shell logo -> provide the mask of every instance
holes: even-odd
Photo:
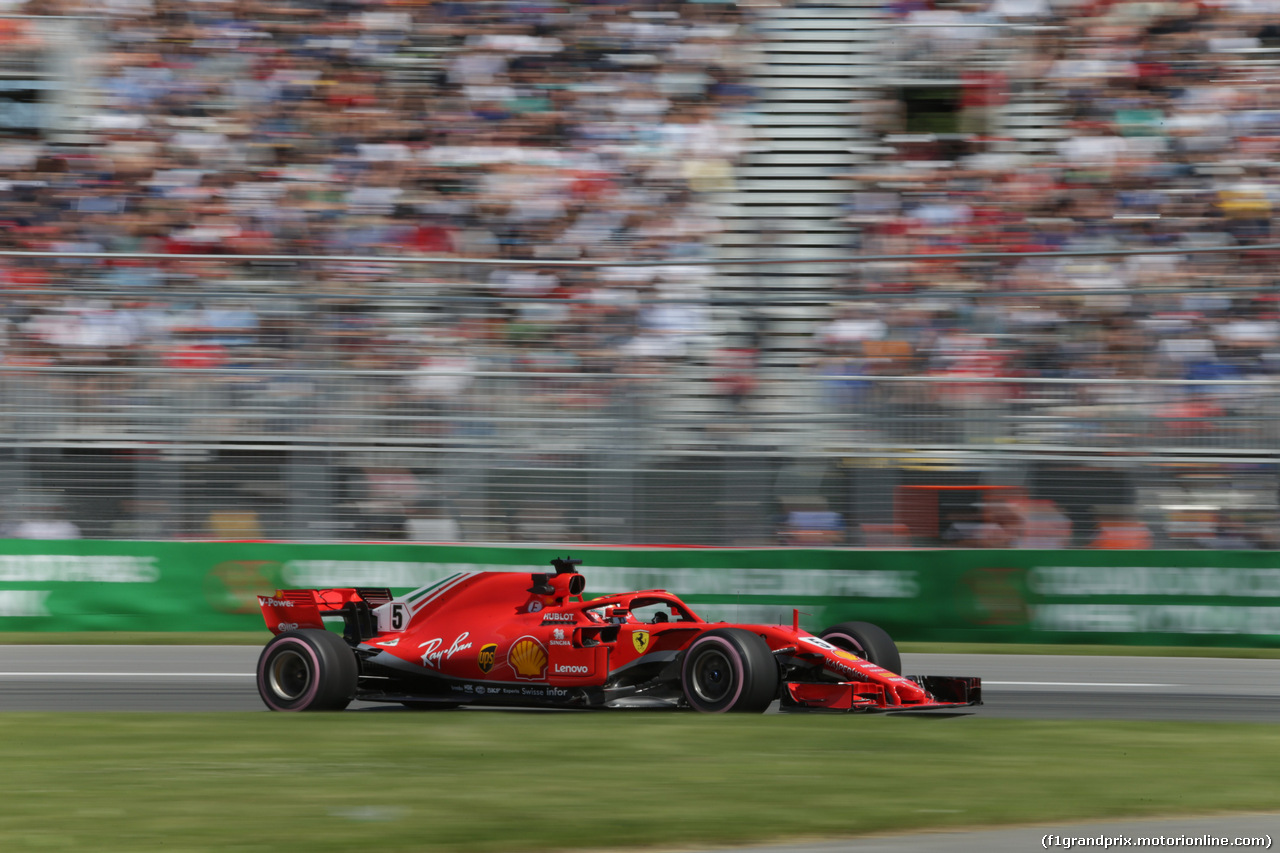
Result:
[[[527,636],[519,639],[512,646],[508,654],[508,660],[517,678],[529,680],[539,680],[544,678],[548,661],[548,655],[546,649],[536,639]]]

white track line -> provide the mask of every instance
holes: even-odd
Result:
[[[983,687],[1000,686],[1023,687],[1075,687],[1098,688],[1168,688],[1185,686],[1168,683],[1109,682],[1068,682],[1014,681],[994,681],[985,679],[981,682]]]
[[[64,671],[42,672],[14,671],[16,672],[0,672],[0,679],[82,678],[255,678],[255,673],[236,672],[232,673],[222,672],[205,673],[195,672],[84,672],[68,672]]]

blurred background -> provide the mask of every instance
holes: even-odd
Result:
[[[1035,0],[782,3],[417,0],[120,0],[0,2],[0,535],[20,538],[369,540],[977,547],[1274,549],[1280,546],[1280,249],[1271,230],[1280,197],[1280,28],[1276,2],[1054,2]]]

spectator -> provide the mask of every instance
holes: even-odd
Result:
[[[845,524],[842,516],[829,508],[826,500],[821,497],[809,497],[791,501],[784,507],[785,516],[779,535],[782,544],[802,546],[828,546],[842,544],[845,540]]]
[[[417,542],[456,542],[462,539],[460,527],[457,521],[440,502],[428,501],[414,503],[408,507],[405,522],[405,539]]]
[[[1139,519],[1127,513],[1113,511],[1101,514],[1097,524],[1097,531],[1089,547],[1096,549],[1150,549],[1153,545],[1153,537],[1147,526]]]
[[[20,518],[6,534],[11,538],[41,540],[65,540],[82,538],[79,526],[65,517],[65,513],[58,500],[47,497],[37,497],[28,500]]]

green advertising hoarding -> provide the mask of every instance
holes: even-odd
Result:
[[[789,623],[795,608],[810,631],[853,618],[880,623],[900,641],[1086,642],[1179,645],[1280,646],[1280,553],[1273,551],[1097,551],[575,548],[571,556],[583,558],[588,595],[660,587],[681,594],[705,619]],[[283,587],[386,586],[402,593],[460,571],[499,570],[543,571],[566,550],[540,547],[188,542],[59,541],[0,540],[0,631],[264,631],[254,596]]]

